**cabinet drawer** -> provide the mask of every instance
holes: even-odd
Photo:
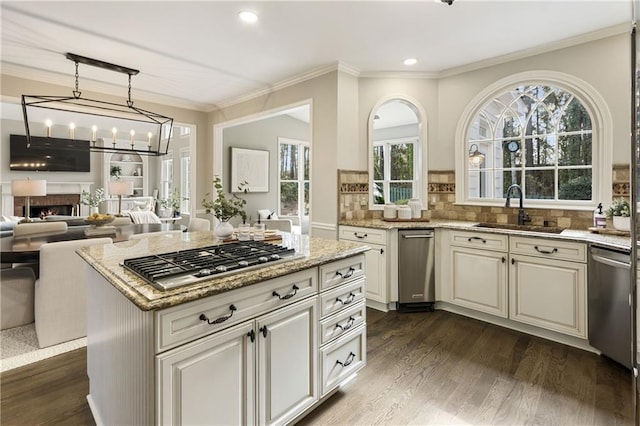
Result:
[[[366,316],[366,308],[364,301],[360,301],[354,306],[345,309],[321,321],[321,340],[320,344],[323,345],[337,337],[342,335],[356,328],[361,324],[365,322]]]
[[[156,349],[157,353],[228,327],[239,322],[257,315],[298,301],[306,297],[317,293],[317,267],[305,270],[250,286],[165,309],[155,312],[156,334]],[[210,324],[199,318],[204,315],[211,321],[217,321],[217,324]]]
[[[587,252],[585,244],[544,238],[516,237],[511,237],[510,242],[510,252],[513,254],[519,254],[556,259],[561,260],[566,260],[584,263],[587,263]]]
[[[366,243],[370,243],[386,245],[387,241],[387,231],[382,229],[353,227],[349,226],[339,226],[339,239],[347,240]]]
[[[450,244],[456,246],[482,248],[497,251],[502,251],[506,252],[508,249],[508,236],[498,234],[475,232],[453,231],[449,232],[450,238]]]
[[[324,293],[320,295],[321,303],[321,312],[320,314],[323,319],[326,316],[339,311],[344,308],[357,302],[364,299],[365,285],[365,279],[359,279]]]
[[[322,397],[335,388],[344,380],[361,369],[366,365],[366,327],[363,325],[357,329],[339,338],[322,349],[321,353]]]
[[[359,278],[364,275],[365,265],[364,255],[355,256],[329,263],[320,267],[320,290],[322,291],[342,284],[350,280]]]

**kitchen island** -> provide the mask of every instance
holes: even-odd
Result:
[[[148,254],[157,254],[220,244],[209,232],[176,234],[83,249],[79,254],[87,263],[88,303],[88,339],[87,358],[90,393],[87,398],[97,424],[283,424],[291,422],[308,412],[334,392],[366,364],[366,327],[364,301],[364,254],[369,248],[358,244],[284,234],[282,242],[305,256],[288,261],[164,291],[158,289],[122,266],[124,260]]]

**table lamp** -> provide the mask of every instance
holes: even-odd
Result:
[[[12,180],[11,186],[12,190],[12,195],[16,197],[25,196],[25,218],[20,222],[31,222],[30,215],[30,196],[47,196],[46,187],[46,180],[18,179],[20,180]]]
[[[110,181],[109,184],[109,193],[112,195],[117,195],[119,199],[117,216],[123,216],[121,206],[122,208],[122,195],[133,195],[133,182],[129,181]]]

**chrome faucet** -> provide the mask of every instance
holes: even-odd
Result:
[[[523,205],[523,192],[521,187],[517,184],[512,184],[508,189],[506,194],[507,198],[506,197],[505,207],[508,208],[510,207],[510,203],[511,195],[512,190],[517,190],[519,194],[519,206],[518,221],[518,225],[523,225],[527,222],[530,222],[531,220],[528,214],[525,213]]]

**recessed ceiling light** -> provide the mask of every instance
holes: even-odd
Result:
[[[253,12],[249,11],[242,11],[238,13],[239,18],[244,22],[250,23],[254,23],[257,22],[258,18],[257,14]]]
[[[415,58],[409,58],[405,60],[404,61],[404,65],[411,66],[411,65],[415,65],[417,63],[417,59]]]

